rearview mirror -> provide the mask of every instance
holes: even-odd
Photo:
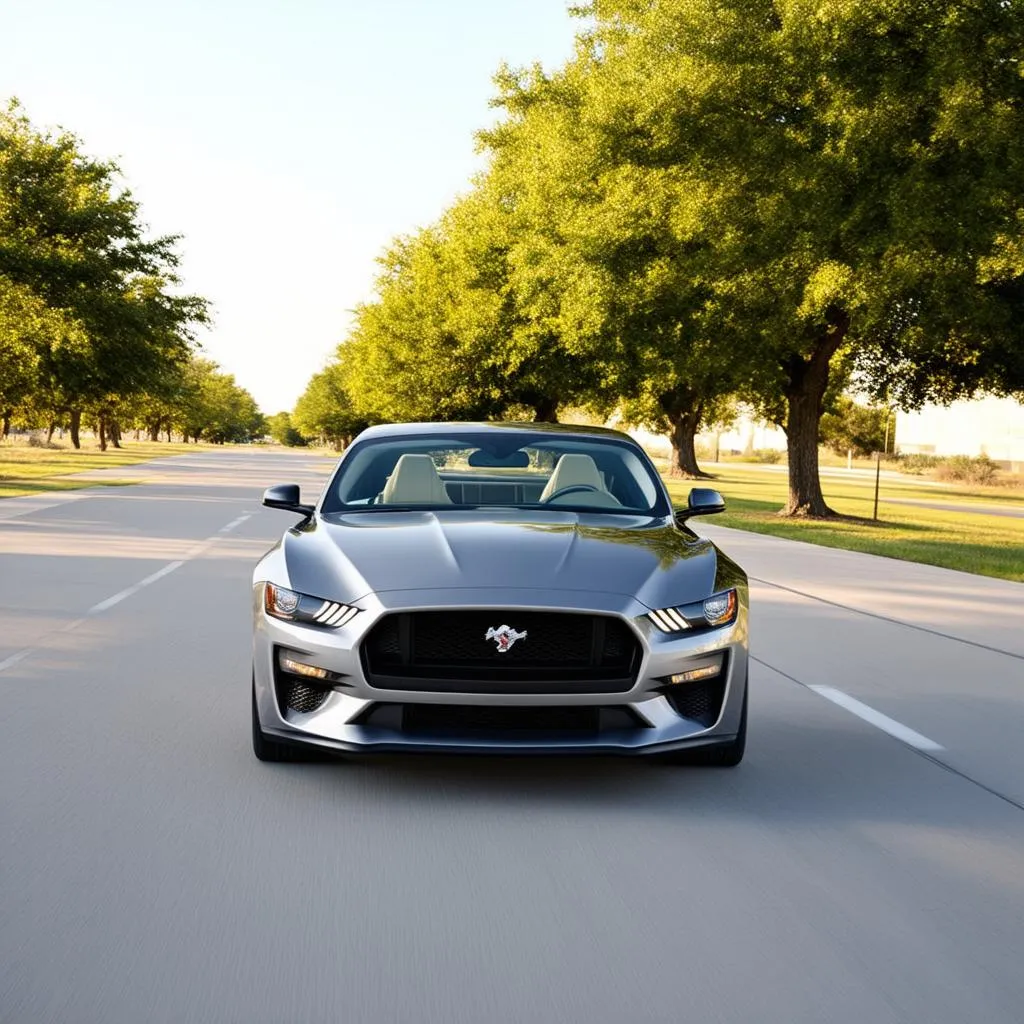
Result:
[[[262,503],[266,507],[295,512],[308,517],[314,513],[314,506],[302,504],[300,500],[300,486],[293,483],[275,485],[265,490]]]
[[[529,456],[527,452],[519,450],[508,453],[503,456],[488,452],[482,449],[478,449],[469,455],[467,461],[468,465],[475,468],[527,468],[529,464]]]
[[[725,503],[720,493],[714,489],[706,488],[694,488],[689,492],[687,508],[676,510],[674,518],[676,522],[681,525],[688,519],[692,517],[714,514],[725,511]]]

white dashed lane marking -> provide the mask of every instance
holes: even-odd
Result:
[[[155,582],[184,565],[184,561],[179,560],[170,563],[154,573],[135,584],[100,602],[90,608],[88,614],[93,615],[103,612],[135,594],[147,586]]]
[[[941,745],[843,692],[828,686],[808,684],[808,688],[867,722],[906,744],[922,751],[932,752],[944,750]]]
[[[219,529],[217,533],[201,542],[188,551],[182,559],[171,562],[138,582],[99,602],[90,608],[85,617],[66,624],[52,632],[50,636],[74,630],[91,616],[101,614],[175,571],[188,561],[198,557],[220,540],[250,518],[253,513],[247,513],[238,517]],[[0,673],[12,667],[32,655],[39,647],[34,647],[21,650],[0,661]]]

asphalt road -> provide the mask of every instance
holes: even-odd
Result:
[[[249,749],[249,580],[252,564],[290,519],[257,507],[266,484],[294,479],[315,489],[326,464],[308,456],[233,452],[188,455],[137,469],[147,484],[82,492],[72,500],[0,502],[0,1023],[139,1024],[143,1022],[577,1024],[680,1022],[995,1024],[1024,1020],[1024,666],[1020,585],[707,527],[755,578],[749,757],[736,771],[668,768],[635,761],[408,759],[278,766],[256,763]]]

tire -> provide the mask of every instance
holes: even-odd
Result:
[[[255,690],[253,686],[252,697],[252,742],[254,755],[259,761],[272,763],[293,762],[299,762],[312,760],[308,754],[299,746],[276,741],[268,737],[261,729],[256,705]]]
[[[661,755],[660,759],[663,763],[711,767],[737,767],[744,758],[747,728],[748,689],[745,685],[740,721],[736,736],[732,739],[722,743]]]

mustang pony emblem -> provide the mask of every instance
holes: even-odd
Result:
[[[499,628],[489,627],[485,635],[485,640],[494,640],[497,645],[497,649],[498,653],[504,653],[508,651],[516,641],[527,638],[527,631],[520,632],[507,625],[501,625]]]

